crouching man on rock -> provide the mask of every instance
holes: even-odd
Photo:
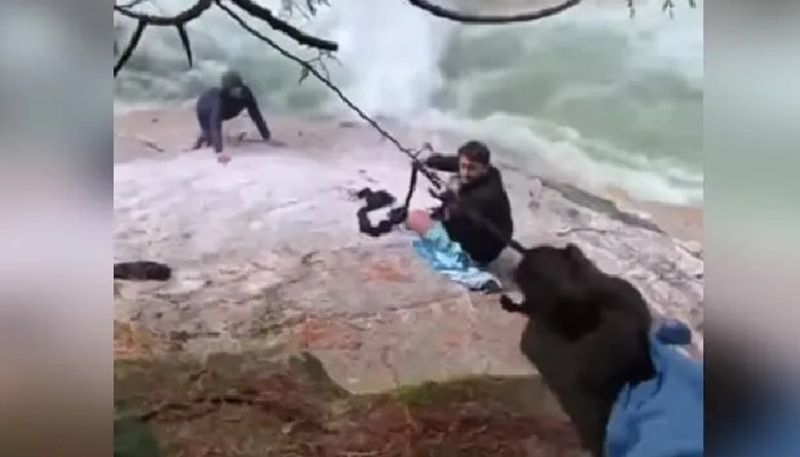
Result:
[[[198,100],[196,106],[196,113],[201,132],[194,145],[193,149],[212,145],[220,163],[227,163],[231,158],[227,155],[222,153],[223,148],[222,135],[222,122],[236,117],[246,108],[250,117],[255,124],[264,141],[269,141],[271,136],[270,132],[262,116],[252,92],[248,86],[244,84],[240,75],[234,71],[228,71],[221,77],[221,86],[212,88],[203,93]]]
[[[498,257],[514,234],[510,203],[499,170],[491,164],[489,148],[479,141],[469,141],[460,147],[456,156],[432,155],[425,160],[425,165],[440,171],[458,173],[453,188],[436,197],[444,203],[432,212],[424,210],[414,210],[409,213],[406,224],[409,229],[417,233],[422,238],[413,245],[418,253],[436,270],[450,279],[466,285],[469,289],[496,292],[501,288],[499,279],[482,268]],[[483,219],[490,222],[501,233],[501,237],[489,230],[468,213],[477,214]]]

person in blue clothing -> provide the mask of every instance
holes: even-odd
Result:
[[[205,146],[212,146],[221,163],[227,163],[231,158],[223,153],[222,126],[223,121],[237,117],[245,108],[255,124],[262,138],[266,141],[270,140],[271,134],[269,129],[261,114],[256,100],[251,90],[243,81],[239,73],[235,71],[228,71],[222,75],[220,87],[214,87],[204,92],[199,98],[196,105],[196,113],[201,132],[194,145],[193,150]]]
[[[650,353],[655,369],[655,374],[653,378],[637,384],[629,383],[624,386],[618,395],[611,410],[606,428],[606,439],[603,457],[704,457],[704,384],[702,363],[678,351],[677,346],[691,344],[691,330],[684,323],[669,319],[650,334]]]

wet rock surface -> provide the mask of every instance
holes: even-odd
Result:
[[[228,140],[232,161],[226,167],[215,162],[210,151],[176,152],[174,136],[184,128],[186,138],[192,138],[190,126],[161,120],[147,136],[167,150],[156,159],[128,157],[115,165],[115,262],[150,258],[174,269],[168,282],[115,282],[115,319],[126,338],[117,338],[118,357],[137,357],[148,354],[188,353],[201,358],[220,352],[258,351],[274,356],[306,350],[318,357],[336,382],[351,392],[372,392],[403,384],[478,374],[527,375],[536,373],[517,348],[523,317],[502,312],[496,297],[470,293],[430,271],[413,253],[410,234],[397,232],[375,239],[359,235],[355,213],[359,205],[351,193],[364,187],[385,188],[396,196],[404,194],[410,169],[402,155],[361,125],[341,127],[335,122],[319,122],[314,131],[295,136],[296,125],[276,123],[275,129],[285,142],[283,146]],[[513,208],[517,239],[526,245],[575,242],[605,271],[626,278],[639,288],[657,316],[674,317],[689,323],[694,331],[694,353],[702,354],[703,248],[676,240],[645,217],[619,210],[612,202],[516,167],[502,166]],[[515,253],[505,252],[492,267],[510,288],[509,273],[518,259]],[[421,182],[412,204],[421,208],[435,205]],[[431,140],[426,132],[406,132],[409,145]],[[438,149],[454,150],[453,146],[439,139]]]

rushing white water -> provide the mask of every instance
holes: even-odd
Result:
[[[519,164],[532,166],[534,155],[573,178],[592,185],[614,185],[638,197],[673,203],[700,203],[702,199],[702,96],[703,92],[702,1],[695,10],[678,1],[674,20],[660,11],[660,2],[640,2],[636,17],[631,19],[623,1],[582,5],[551,19],[512,26],[473,26],[457,24],[432,17],[400,0],[331,0],[332,7],[322,9],[310,22],[295,14],[292,22],[311,32],[339,42],[338,63],[328,64],[333,77],[353,100],[370,113],[394,117],[420,127],[449,129],[487,140]],[[311,78],[298,86],[299,68],[235,25],[219,11],[212,11],[188,28],[195,50],[196,68],[188,72],[175,30],[148,30],[138,50],[117,81],[118,102],[188,101],[212,83],[228,65],[241,70],[268,112],[287,113],[347,112],[332,94]],[[260,24],[258,28],[292,49],[299,50],[293,43]],[[185,6],[183,1],[161,0],[163,11],[176,11]],[[281,3],[262,1],[267,6]]]
[[[444,23],[416,8],[411,8],[404,1],[390,0],[371,0],[368,7],[360,0],[338,0],[334,12],[337,26],[332,37],[340,44],[341,50],[337,55],[347,72],[347,92],[360,107],[370,113],[408,119],[431,107],[431,102],[436,94],[443,89],[444,80],[439,67],[439,61],[445,50],[452,24]]]

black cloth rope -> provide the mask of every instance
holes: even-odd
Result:
[[[417,181],[417,177],[420,167],[415,163],[412,169],[409,185],[405,200],[403,206],[391,209],[386,219],[381,221],[376,225],[372,225],[368,217],[368,213],[374,210],[387,207],[391,205],[395,202],[396,198],[384,190],[373,191],[372,189],[366,188],[361,190],[356,194],[359,199],[365,199],[365,204],[357,212],[359,227],[359,231],[373,237],[377,237],[388,233],[397,225],[401,224],[407,219],[409,206],[415,190]]]

